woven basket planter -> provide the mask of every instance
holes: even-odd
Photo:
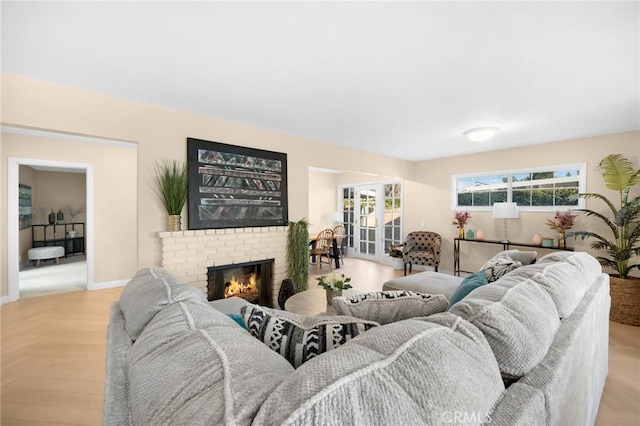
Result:
[[[623,279],[618,277],[610,276],[610,287],[611,303],[610,320],[622,324],[634,326],[640,326],[640,279],[636,278],[631,278]]]

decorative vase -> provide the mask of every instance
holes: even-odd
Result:
[[[460,226],[459,228],[458,226],[458,238],[461,239],[465,239],[465,233],[464,226]]]
[[[173,232],[180,231],[181,229],[181,216],[179,215],[169,215],[168,218],[168,230],[169,232]]]
[[[482,230],[478,230],[476,233],[476,240],[483,240],[484,238],[484,232]]]
[[[534,245],[541,245],[542,243],[542,238],[541,234],[537,233],[536,233],[533,235],[532,242]]]
[[[52,208],[51,211],[48,216],[48,221],[51,225],[55,224],[56,220],[56,214]]]
[[[640,326],[640,306],[637,302],[640,298],[640,279],[631,277],[625,279],[615,276],[610,275],[610,284],[611,306],[609,319],[617,323],[633,326]]]
[[[335,290],[326,290],[326,296],[327,304],[330,305],[332,304],[333,297],[334,298],[342,295],[342,291],[341,289],[337,289]]]
[[[563,248],[563,250],[566,246],[566,242],[565,235],[564,231],[560,231],[558,234],[558,248]]]
[[[471,229],[469,229],[466,233],[465,238],[468,240],[474,240],[475,238],[475,234],[473,230]]]
[[[403,259],[401,258],[395,257],[391,257],[391,263],[393,266],[395,270],[402,270],[404,265]]]
[[[56,215],[56,223],[60,224],[64,223],[64,214],[62,210],[60,208]]]

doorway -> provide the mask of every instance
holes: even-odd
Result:
[[[67,266],[69,274],[73,274],[76,286],[80,285],[83,289],[87,289],[93,281],[93,168],[91,164],[21,158],[8,158],[8,245],[7,249],[8,269],[8,297],[10,302],[16,300],[21,296],[20,291],[20,242],[18,218],[19,214],[19,196],[18,191],[20,179],[20,166],[28,166],[37,170],[52,172],[77,173],[84,173],[85,187],[85,208],[83,228],[84,257],[82,266],[77,265]],[[54,278],[57,274],[51,273],[47,279],[65,281],[65,279]],[[33,274],[47,276],[40,270]],[[55,272],[62,272],[62,267]],[[65,264],[76,263],[64,261]]]
[[[400,181],[389,181],[355,185],[343,185],[338,188],[339,203],[347,232],[349,255],[359,258],[381,262],[390,263],[391,261],[387,254],[390,245],[400,244],[402,240],[402,214],[401,210],[402,188]]]

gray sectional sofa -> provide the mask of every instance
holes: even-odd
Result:
[[[126,286],[119,301],[113,303],[108,331],[104,415],[104,425],[246,425],[250,424],[403,425],[477,424],[508,425],[593,425],[607,374],[609,295],[608,277],[595,259],[584,253],[560,253],[545,256],[532,265],[523,266],[476,290],[444,312],[375,327],[296,368],[224,313],[232,302],[208,303],[201,292],[183,284],[161,268],[141,269]]]

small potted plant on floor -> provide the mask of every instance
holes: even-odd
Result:
[[[391,263],[395,270],[402,270],[404,265],[403,259],[403,248],[404,244],[395,245],[391,244],[389,248],[388,254],[391,259]]]
[[[342,296],[342,291],[352,288],[350,284],[351,278],[342,274],[333,273],[333,274],[324,275],[317,278],[319,282],[318,285],[322,286],[326,291],[327,304],[331,304],[334,297]]]
[[[617,205],[603,194],[595,193],[585,193],[579,195],[586,198],[594,198],[603,201],[610,211],[610,215],[591,209],[578,209],[574,211],[584,212],[587,216],[596,218],[605,225],[604,229],[609,235],[588,231],[575,231],[568,233],[566,237],[590,238],[594,240],[591,244],[591,248],[598,251],[603,251],[606,255],[597,257],[602,266],[615,270],[616,274],[610,274],[610,292],[612,300],[610,315],[611,320],[619,323],[636,326],[640,326],[640,278],[629,276],[630,272],[635,269],[640,269],[640,263],[632,263],[632,257],[640,255],[640,195],[637,195],[637,187],[640,182],[640,170],[634,170],[632,162],[620,154],[610,154],[599,163],[596,169],[602,172],[603,179],[607,188],[617,192]],[[635,190],[636,195],[630,195]]]

